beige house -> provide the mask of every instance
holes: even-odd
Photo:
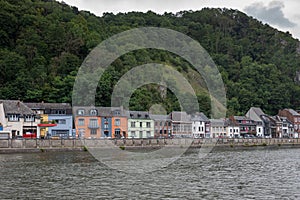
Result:
[[[3,126],[3,131],[10,132],[12,138],[21,137],[34,137],[39,138],[40,136],[40,130],[38,126],[39,123],[40,125],[40,117],[37,115],[28,107],[22,102],[18,100],[0,100],[0,122]]]

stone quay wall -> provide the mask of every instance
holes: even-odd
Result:
[[[198,139],[184,138],[182,139],[85,139],[81,140],[75,139],[48,140],[36,139],[10,139],[0,140],[0,153],[11,150],[19,150],[20,152],[25,151],[30,149],[43,150],[49,150],[70,149],[68,150],[77,149],[84,149],[84,147],[91,148],[95,147],[100,148],[123,147],[127,148],[160,147],[206,147],[220,147],[224,148],[229,147],[242,147],[265,146],[291,146],[300,147],[300,139],[281,139],[277,138],[269,139],[261,139],[257,138],[253,139]]]

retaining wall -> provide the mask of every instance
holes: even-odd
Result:
[[[190,147],[213,146],[251,146],[288,145],[300,145],[300,139],[278,139],[280,138],[272,139],[219,139],[193,139],[185,138],[183,139],[124,139],[102,140],[98,139],[70,140],[66,139],[58,140],[27,139],[14,139],[0,140],[0,149],[44,149],[67,148],[83,148],[84,146],[91,147],[99,147],[108,148],[117,146],[132,147],[163,147],[161,146],[183,147],[192,146]]]

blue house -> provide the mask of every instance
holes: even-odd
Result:
[[[37,114],[41,115],[44,121],[55,122],[56,126],[52,127],[48,127],[46,132],[47,132],[45,137],[48,138],[55,136],[57,136],[61,138],[66,138],[75,137],[73,129],[73,121],[72,108],[70,104],[68,103],[47,103],[41,102],[43,103],[25,103],[27,106]]]
[[[112,137],[112,123],[113,111],[111,111],[115,108],[107,107],[100,107],[99,110],[99,115],[101,119],[101,137]]]

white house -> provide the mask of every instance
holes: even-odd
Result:
[[[40,122],[40,118],[29,108],[23,103],[21,101],[17,100],[0,100],[0,121],[3,126],[3,131],[8,131],[12,134],[11,135],[12,138],[19,137],[34,136],[33,135],[38,138],[40,137],[40,128],[39,130],[38,125]]]
[[[205,116],[205,114],[201,112],[202,113],[197,113],[191,117],[192,125],[192,132],[193,138],[210,138],[210,123],[209,119]]]

